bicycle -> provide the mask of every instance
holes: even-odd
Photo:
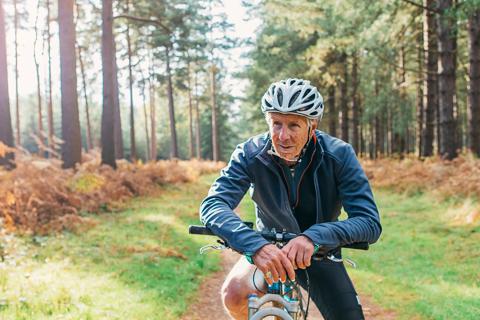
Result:
[[[267,290],[261,298],[256,294],[249,295],[248,300],[248,320],[260,320],[272,316],[279,320],[307,320],[310,298],[308,274],[307,272],[307,301],[305,305],[299,284],[289,279],[284,283],[279,281],[267,286]],[[271,230],[255,231],[267,240],[280,247],[297,236],[297,234],[284,231],[278,232],[274,229]],[[325,253],[320,253],[316,247],[316,253],[311,259],[328,259],[335,262],[341,262],[342,260],[335,257],[332,253],[339,248],[332,249]],[[191,225],[189,228],[189,234],[206,235],[215,236],[208,227]],[[230,248],[227,242],[223,240],[216,240],[220,245],[207,245],[199,249],[201,254],[205,254],[209,249],[222,250]],[[368,250],[369,244],[364,242],[342,246],[342,248]],[[249,222],[244,223],[251,228],[253,228],[253,223]],[[265,306],[271,302],[272,306]],[[254,272],[253,278],[256,277]],[[355,267],[354,263],[350,261],[353,265]],[[255,285],[255,278],[253,281]]]

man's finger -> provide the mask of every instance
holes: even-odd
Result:
[[[272,271],[266,271],[264,274],[264,278],[268,285],[271,285],[273,282],[273,276],[271,272]]]
[[[296,251],[292,249],[290,249],[287,254],[287,258],[292,266],[294,270],[297,269],[296,258]]]
[[[274,261],[275,262],[275,266],[278,273],[279,277],[282,282],[285,282],[286,280],[286,272],[282,262],[283,258],[283,254],[279,259]]]
[[[299,249],[296,254],[296,260],[297,266],[301,269],[305,269],[306,267],[304,263],[304,250],[300,249]]]
[[[295,266],[292,263],[288,258],[289,257],[284,257],[284,259],[282,259],[282,263],[284,268],[287,273],[289,279],[291,280],[295,280],[295,269],[294,271]]]
[[[280,281],[279,280],[279,276],[278,272],[275,267],[274,265],[269,271],[267,271],[266,277],[267,281],[269,284],[270,285],[274,282]],[[268,282],[269,279],[272,282]],[[267,276],[269,276],[268,278],[267,280]]]
[[[305,266],[308,267],[311,265],[311,254],[306,250],[305,249],[303,257],[303,261]]]

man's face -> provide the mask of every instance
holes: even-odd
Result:
[[[307,118],[302,116],[291,114],[284,114],[273,112],[269,112],[267,115],[267,121],[268,123],[273,145],[277,153],[283,158],[289,160],[294,160],[301,152],[309,137],[308,125]],[[312,122],[311,126],[314,130],[316,127],[316,123]]]

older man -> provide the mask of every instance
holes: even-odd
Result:
[[[311,259],[316,247],[325,250],[356,242],[374,242],[380,237],[381,227],[378,212],[368,181],[350,145],[316,129],[324,109],[322,97],[314,86],[308,81],[300,79],[287,79],[272,84],[262,98],[262,107],[270,132],[251,138],[236,148],[228,165],[214,183],[201,206],[200,215],[202,222],[215,233],[228,242],[231,247],[247,257],[239,260],[227,276],[222,289],[222,296],[225,307],[234,319],[247,319],[247,296],[257,290],[251,279],[255,268],[261,270],[267,283],[295,278],[304,288],[309,277],[311,297],[326,319],[364,319],[362,307],[351,281],[342,263],[327,260],[317,261]],[[271,244],[246,226],[233,211],[249,188],[256,208],[257,229],[274,228],[300,234],[281,249]],[[348,219],[337,221],[342,205],[348,215]],[[340,258],[340,250],[335,254]]]

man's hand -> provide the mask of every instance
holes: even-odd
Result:
[[[314,252],[314,245],[312,241],[308,237],[301,235],[289,241],[282,249],[295,269],[299,268],[304,269],[310,266],[311,262],[311,258]]]
[[[254,263],[263,273],[268,284],[270,285],[274,282],[276,282],[280,279],[284,283],[287,275],[291,280],[295,280],[295,273],[294,268],[292,264],[285,253],[274,245],[272,244],[268,244],[259,249],[252,258]]]

